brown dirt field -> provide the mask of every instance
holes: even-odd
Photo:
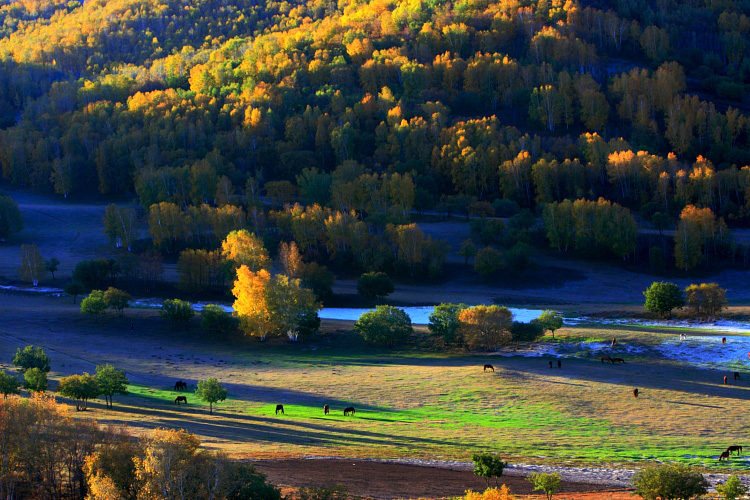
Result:
[[[441,498],[462,496],[467,490],[482,491],[487,487],[485,481],[467,470],[356,460],[330,459],[317,459],[313,460],[295,459],[291,460],[267,460],[253,462],[257,469],[266,474],[271,482],[279,486],[292,488],[329,486],[339,484],[345,486],[351,495],[380,499],[411,498]],[[561,492],[554,496],[558,499],[574,499],[595,498],[599,500],[621,500],[633,498],[629,490],[616,489],[598,484],[563,482]],[[498,482],[508,486],[512,494],[532,498],[545,498],[538,495],[531,496],[533,487],[523,476],[505,475]]]

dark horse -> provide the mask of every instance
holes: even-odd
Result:
[[[730,454],[731,456],[731,452],[736,451],[738,456],[742,453],[742,446],[740,445],[732,445],[727,448],[726,452]]]
[[[174,404],[180,405],[180,402],[184,402],[186,404],[188,403],[187,400],[186,396],[177,396],[174,401]]]
[[[179,391],[186,390],[187,388],[187,384],[181,380],[179,381],[177,381],[174,386],[174,391]]]
[[[324,414],[327,415],[329,414],[330,409],[328,404],[327,404],[325,405],[324,406]]]
[[[277,404],[276,406],[275,413],[277,414],[282,413],[280,414],[285,414],[283,405],[281,404]]]
[[[728,460],[730,455],[729,451],[725,451],[721,453],[718,459],[720,462],[723,458],[724,459]]]
[[[613,363],[613,361],[611,357],[609,356],[602,356],[601,358],[601,362],[604,363],[605,361],[609,361]]]
[[[624,364],[625,362],[626,361],[622,358],[614,357],[616,358],[612,358],[611,360],[613,364],[618,363],[620,363]]]
[[[494,372],[494,366],[490,364],[485,364],[484,367],[484,372],[487,372],[488,370]]]
[[[354,415],[355,413],[355,408],[353,407],[348,407],[344,409],[344,416]]]
[[[726,337],[722,337],[722,344],[726,344]]]
[[[639,391],[638,388],[634,388],[636,389],[633,389],[633,394],[635,398],[638,398]]]
[[[736,380],[740,379],[740,373],[738,372],[734,372],[733,377],[734,375],[734,380]]]

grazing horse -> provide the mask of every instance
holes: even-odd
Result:
[[[626,361],[622,358],[614,357],[616,358],[612,358],[611,360],[613,364],[618,363],[624,364],[625,362]]]
[[[174,404],[180,405],[180,402],[184,402],[186,404],[188,403],[187,400],[186,396],[177,396],[174,401]]]
[[[601,358],[601,362],[604,363],[605,361],[609,361],[613,363],[613,361],[611,357],[609,356],[602,356]]]
[[[718,459],[720,462],[723,458],[724,459],[728,460],[730,455],[729,451],[725,451],[721,453]]]
[[[325,404],[324,407],[324,414],[327,415],[329,414],[330,409],[328,404]]]
[[[636,389],[633,389],[633,394],[635,398],[638,398],[639,391],[638,388],[634,388]]]
[[[738,456],[742,453],[742,446],[740,445],[731,445],[733,446],[729,446],[726,451],[727,452],[731,455],[731,452],[736,451]]]
[[[483,370],[484,368],[484,372],[487,372],[488,370],[494,372],[494,366],[490,364],[485,364]]]
[[[726,344],[726,337],[722,337],[722,344]]]
[[[733,377],[734,375],[734,380],[739,380],[740,378],[740,373],[738,372],[734,372]]]
[[[282,413],[280,414],[285,414],[284,412],[284,408],[282,404],[277,404],[276,406],[275,413],[277,414]]]
[[[187,384],[181,380],[179,381],[177,381],[174,386],[174,391],[179,391],[186,390],[187,388]]]
[[[355,408],[353,407],[348,407],[344,409],[344,416],[348,416],[352,415],[352,417],[355,413]]]

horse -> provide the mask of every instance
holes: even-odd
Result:
[[[180,402],[184,402],[186,404],[188,403],[187,400],[186,396],[177,396],[174,401],[174,404],[180,405]]]
[[[731,445],[733,446],[729,446],[726,451],[727,452],[731,455],[731,452],[736,451],[738,456],[742,453],[742,446],[740,445]]]
[[[558,368],[561,368],[561,360],[558,360],[557,363]]]
[[[549,361],[549,364],[550,368],[553,368],[553,361]]]
[[[609,361],[613,363],[613,361],[611,357],[609,356],[602,356],[601,358],[601,362],[604,363],[605,361]]]
[[[725,451],[721,453],[718,459],[720,462],[723,458],[724,459],[728,460],[730,455],[729,451]]]
[[[611,343],[611,347],[613,347],[614,348],[616,344],[616,340],[613,336]]]
[[[618,363],[624,364],[625,362],[626,361],[622,358],[614,357],[616,358],[612,358],[611,360],[613,364]]]
[[[636,389],[633,389],[633,394],[635,398],[638,398],[639,391],[638,388],[634,388]]]
[[[186,390],[187,388],[187,384],[181,380],[179,381],[177,381],[174,386],[174,391],[179,391]]]
[[[494,368],[494,366],[490,364],[485,364],[483,368],[485,373],[486,372],[489,370],[493,372],[495,371]]]
[[[348,407],[343,410],[344,416],[348,416],[352,415],[352,417],[355,413],[355,408],[353,407]]]
[[[285,414],[284,412],[284,408],[282,404],[277,404],[276,407],[275,412],[278,416],[279,412],[281,412],[281,414]]]
[[[725,376],[723,378],[723,383],[724,385],[728,385],[728,378],[729,377]]]
[[[734,372],[733,377],[734,375],[734,380],[739,380],[740,378],[740,373],[738,372]]]
[[[722,344],[726,344],[726,337],[722,337]]]
[[[324,407],[324,414],[327,415],[329,414],[330,409],[328,404],[325,404]]]

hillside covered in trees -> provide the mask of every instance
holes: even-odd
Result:
[[[50,190],[64,196],[91,193],[135,195],[150,217],[155,244],[168,252],[185,246],[214,248],[230,231],[246,227],[262,233],[269,218],[280,233],[296,240],[302,250],[333,253],[359,245],[364,268],[380,259],[367,238],[381,238],[385,247],[409,249],[405,237],[411,209],[503,215],[504,208],[528,208],[543,217],[548,243],[561,251],[576,247],[623,259],[634,253],[638,233],[631,211],[663,228],[679,218],[674,255],[678,267],[688,269],[712,256],[733,253],[727,225],[744,223],[750,215],[750,127],[744,95],[750,80],[750,56],[746,58],[750,4],[743,2],[521,0],[335,1],[164,0],[20,0],[0,6],[0,164],[7,183]],[[432,268],[442,266],[438,241],[410,251]],[[616,228],[604,241],[595,229],[602,226]],[[267,214],[267,200],[289,208]],[[121,240],[129,225],[124,221],[112,234]],[[362,220],[379,228],[367,236]]]

